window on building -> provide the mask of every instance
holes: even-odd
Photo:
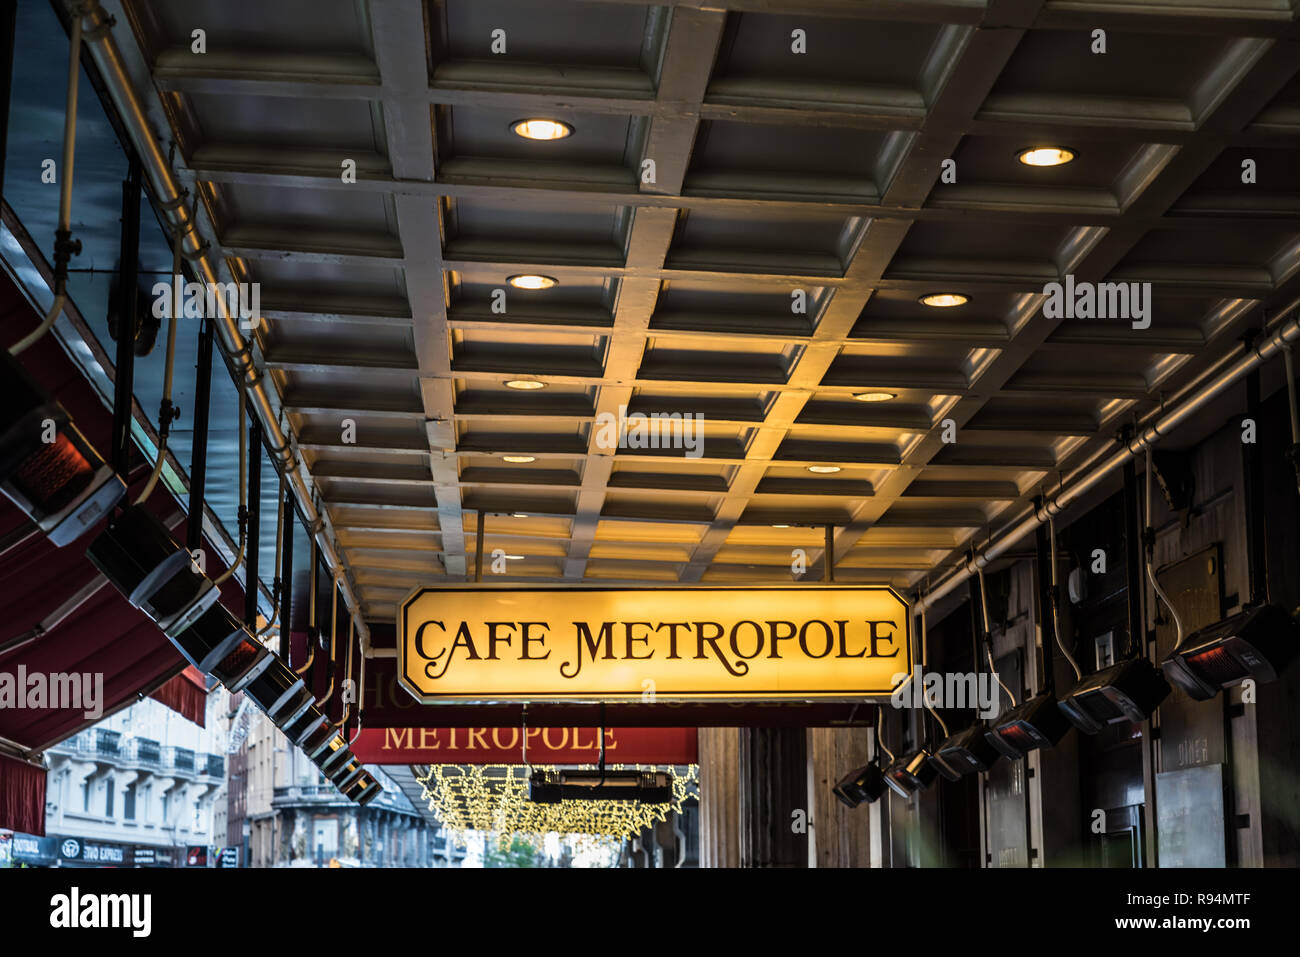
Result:
[[[137,786],[135,782],[131,782],[126,788],[124,792],[124,819],[130,821],[134,821],[136,816],[136,794]]]
[[[111,778],[105,781],[105,816],[110,818],[114,816],[115,789],[113,780]]]
[[[89,813],[90,805],[90,789],[91,787],[89,779],[85,779],[82,783],[83,813]]]

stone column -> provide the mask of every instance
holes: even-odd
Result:
[[[739,753],[740,867],[806,867],[808,863],[808,803],[806,731],[802,728],[754,728],[741,730]]]
[[[700,867],[726,868],[739,866],[739,786],[738,779],[740,730],[735,728],[701,728],[698,732],[700,804]]]
[[[871,817],[869,804],[850,810],[833,795],[832,788],[845,774],[868,763],[873,732],[872,728],[807,728],[809,808],[811,818],[810,867],[869,867],[871,863]]]

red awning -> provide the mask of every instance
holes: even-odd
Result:
[[[152,693],[152,697],[201,727],[205,725],[205,717],[207,694],[206,679],[202,672],[192,666],[187,666],[182,672]]]
[[[45,836],[44,819],[46,788],[46,769],[15,758],[0,754],[0,828],[32,834],[38,836]]]
[[[101,577],[86,557],[86,548],[105,523],[63,548],[54,547],[39,531],[21,539],[24,530],[35,528],[9,500],[0,495],[0,647],[21,637],[31,639],[0,653],[0,671],[12,675],[42,673],[102,675],[102,700],[96,703],[105,715],[132,702],[139,695],[150,694],[186,717],[202,724],[204,691],[200,682],[181,677],[187,664],[154,623]],[[101,453],[108,447],[112,416],[52,333],[22,354],[23,367],[61,402],[76,426]],[[86,709],[0,708],[0,738],[29,751],[42,751],[101,719],[86,716]],[[33,328],[40,320],[7,277],[0,279],[0,347],[5,347]],[[161,486],[149,500],[149,506],[180,540],[187,526],[182,507]],[[243,607],[243,590],[232,577],[222,587],[222,599],[231,609]],[[36,626],[78,598],[84,599],[69,614],[43,634]],[[148,470],[143,465],[135,470],[134,497]],[[210,560],[209,574],[222,570]]]

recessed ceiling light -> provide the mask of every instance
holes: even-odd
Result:
[[[573,127],[566,123],[555,119],[539,118],[529,118],[515,121],[511,125],[511,130],[521,137],[530,140],[551,141],[565,138],[573,134]]]
[[[510,389],[530,391],[545,388],[545,383],[537,380],[529,379],[514,379],[510,380],[506,380],[504,384]]]
[[[542,290],[552,288],[558,284],[558,280],[553,277],[536,274],[521,274],[508,277],[508,283],[515,288],[529,290]]]
[[[775,524],[771,527],[776,528],[784,529],[792,527],[788,524]]]
[[[920,297],[919,301],[923,304],[931,307],[944,308],[959,306],[966,303],[970,300],[966,295],[957,293],[932,293]]]
[[[877,391],[875,392],[867,392],[857,393],[853,395],[854,400],[871,403],[888,401],[897,398],[897,393]]]
[[[841,471],[841,467],[832,465],[812,465],[807,467],[807,471],[818,474],[831,474]]]
[[[523,464],[530,463],[535,461],[535,456],[527,455],[504,455],[502,459],[506,462],[516,464]]]
[[[521,555],[506,554],[503,557],[509,560],[521,560],[525,558],[525,556]]]
[[[528,517],[528,515],[524,513],[520,512],[512,513],[512,517],[520,519],[524,519]]]
[[[1075,157],[1075,152],[1068,148],[1052,146],[1028,148],[1018,154],[1019,161],[1023,164],[1038,167],[1047,167],[1063,165],[1072,161]]]

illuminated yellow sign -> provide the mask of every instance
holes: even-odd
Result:
[[[911,670],[910,609],[890,587],[866,586],[625,589],[565,586],[524,590],[481,586],[418,588],[400,606],[398,616],[398,670],[403,685],[420,701],[480,701],[849,699],[891,694],[893,675]]]

